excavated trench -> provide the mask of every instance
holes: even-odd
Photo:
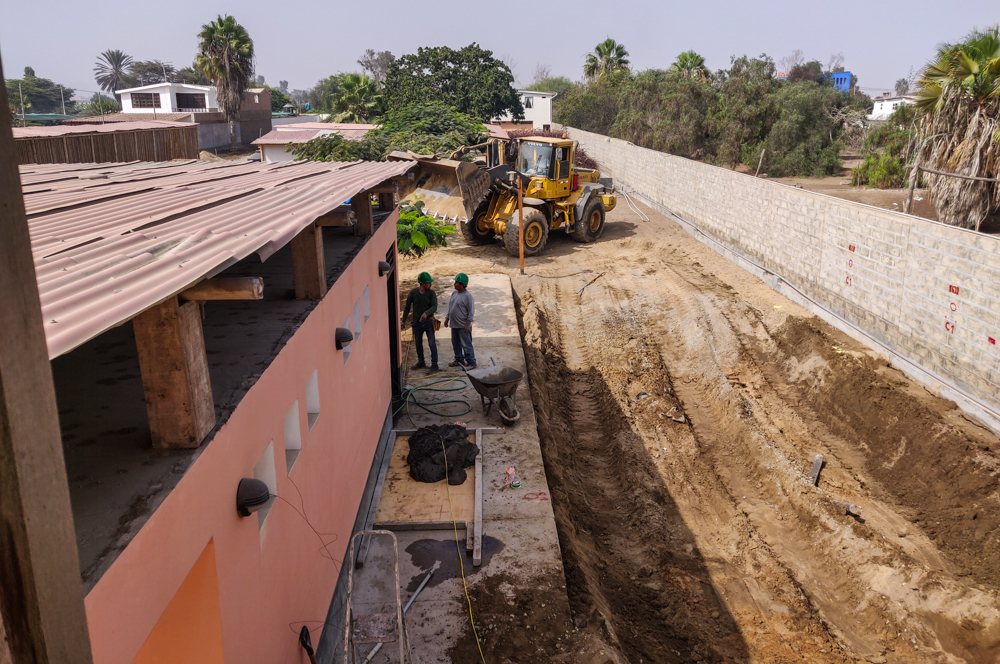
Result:
[[[564,563],[573,626],[544,632],[579,645],[577,656],[551,657],[550,662],[992,662],[1000,660],[1000,498],[1000,439],[967,418],[950,402],[932,395],[862,344],[853,341],[695,242],[668,220],[655,216],[648,226],[621,220],[595,245],[549,244],[547,259],[513,279],[535,410]],[[497,271],[498,249],[443,251],[421,264],[424,269]],[[807,477],[818,453],[825,459],[817,487]],[[508,652],[495,661],[527,662]],[[573,277],[584,261],[589,274]],[[856,505],[860,514],[852,516],[843,505]]]

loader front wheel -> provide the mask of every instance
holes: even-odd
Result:
[[[471,245],[483,245],[493,243],[496,233],[489,219],[489,207],[490,201],[488,197],[477,209],[471,220],[464,222],[460,222],[459,227],[464,240]]]
[[[526,208],[524,212],[524,256],[534,256],[540,253],[546,244],[549,231],[548,223],[544,214],[539,210]],[[519,256],[519,228],[514,218],[506,226],[503,238],[505,247],[511,256]]]
[[[596,195],[591,197],[584,209],[583,215],[576,221],[572,236],[574,240],[587,243],[593,242],[600,238],[604,231],[606,214],[602,199]]]

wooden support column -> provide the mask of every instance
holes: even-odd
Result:
[[[16,664],[88,664],[92,661],[80,575],[78,553],[54,389],[42,323],[41,309],[30,247],[9,113],[0,114],[0,610],[12,660]],[[6,89],[0,86],[0,108],[7,108]]]
[[[297,235],[291,242],[291,246],[293,265],[293,275],[296,299],[320,299],[327,293],[327,287],[325,269],[325,260],[322,229],[314,224],[310,224]]]
[[[379,206],[379,210],[385,212],[394,210],[395,205],[395,198],[393,193],[379,193],[378,196]]]
[[[357,220],[354,229],[354,236],[372,236],[374,233],[374,225],[370,195],[368,191],[356,194],[351,200],[351,206]]]
[[[133,323],[153,447],[165,449],[176,448],[197,448],[215,425],[215,414],[201,320],[201,309],[198,302],[188,302],[180,306],[175,296],[133,318]]]

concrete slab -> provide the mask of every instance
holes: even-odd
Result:
[[[466,551],[465,532],[459,529],[457,548],[454,532],[438,530],[398,532],[401,583],[404,604],[430,569],[439,567],[406,616],[414,663],[445,663],[454,661],[456,644],[470,636],[469,609],[462,583],[463,566],[480,641],[486,642],[495,628],[496,611],[477,613],[485,601],[479,593],[487,586],[509,597],[537,597],[544,610],[568,620],[569,610],[561,552],[540,448],[530,390],[526,377],[517,388],[516,400],[521,416],[515,425],[500,432],[483,434],[484,514],[482,567],[476,568]],[[472,332],[478,366],[492,363],[507,365],[527,374],[509,278],[503,274],[470,275],[469,289],[476,301],[476,321]],[[488,417],[484,414],[479,395],[470,384],[457,392],[418,392],[423,402],[463,399],[471,405],[471,412],[446,416],[435,415],[413,406],[396,416],[397,430],[460,421],[470,427],[503,427],[495,408]],[[391,564],[368,562],[359,572],[356,598],[374,605],[378,599],[365,593],[362,573],[375,577],[392,578]],[[445,366],[452,358],[449,329],[442,328],[438,335],[439,363]],[[367,560],[390,561],[391,551],[385,542],[375,542]],[[522,481],[521,489],[503,489],[506,467],[513,465]],[[432,382],[422,370],[403,376],[407,387]],[[395,650],[383,648],[374,662],[396,661]],[[446,311],[449,292],[438,292],[441,311]],[[441,407],[442,412],[457,413],[464,409],[453,404]],[[408,347],[408,359],[416,354]],[[445,277],[436,283],[450,283]]]

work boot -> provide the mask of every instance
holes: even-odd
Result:
[[[424,361],[418,361],[417,363],[413,364],[410,368],[410,370],[417,370],[422,369],[426,367],[426,365]]]
[[[457,359],[448,364],[449,368],[450,367],[462,366],[463,362]]]
[[[439,366],[436,364],[432,364],[428,369],[428,373],[431,374],[436,373],[440,371]]]

